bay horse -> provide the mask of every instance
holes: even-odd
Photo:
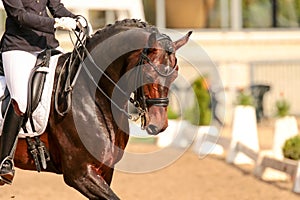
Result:
[[[168,125],[167,113],[168,97],[168,89],[171,83],[177,78],[178,68],[175,52],[188,41],[191,32],[174,42],[166,35],[159,32],[157,28],[139,20],[131,19],[125,19],[106,26],[96,32],[78,45],[73,52],[67,53],[60,56],[57,65],[51,102],[50,115],[46,130],[40,137],[49,151],[51,160],[44,171],[62,174],[66,184],[74,188],[89,199],[119,199],[110,187],[115,164],[121,159],[129,137],[129,120],[131,116],[127,111],[129,99],[137,108],[142,122],[142,126],[150,135],[155,135],[166,129]],[[26,170],[35,170],[35,163],[27,148],[26,139],[19,139],[14,159],[16,167]],[[66,90],[60,89],[66,85],[71,86]]]

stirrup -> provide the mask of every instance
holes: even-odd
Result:
[[[0,185],[4,183],[5,184],[11,184],[14,177],[15,172],[14,168],[14,164],[13,159],[9,156],[8,156],[1,162],[0,167]],[[5,163],[8,162],[10,163]]]

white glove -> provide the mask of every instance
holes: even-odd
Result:
[[[68,17],[64,17],[60,18],[55,18],[55,22],[54,27],[55,28],[71,31],[76,29],[76,20],[72,18]]]

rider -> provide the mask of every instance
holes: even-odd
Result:
[[[17,136],[22,124],[27,105],[28,82],[31,71],[35,64],[38,54],[42,51],[46,49],[59,47],[59,43],[55,37],[55,30],[58,28],[70,31],[76,29],[78,21],[81,22],[79,18],[64,7],[60,0],[2,0],[7,15],[5,31],[2,37],[1,44],[1,48],[3,63],[5,77],[7,86],[11,96],[11,100],[6,111],[4,118],[4,122],[0,144],[0,185],[6,183],[11,184],[14,174],[14,166],[13,162],[14,148],[14,144],[17,139]],[[49,11],[53,17],[48,16]]]

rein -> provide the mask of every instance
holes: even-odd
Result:
[[[146,114],[148,111],[147,106],[151,106],[153,105],[163,107],[167,107],[169,103],[169,101],[168,97],[154,98],[146,98],[144,91],[143,82],[143,78],[142,67],[138,67],[138,72],[136,73],[135,84],[135,88],[137,88],[134,92],[134,98],[130,98],[130,102],[137,108],[139,112],[139,116],[141,119],[141,125],[142,129],[144,129],[146,125]],[[138,64],[135,66],[141,66],[146,64],[147,63],[160,75],[164,77],[170,76],[173,72],[173,70],[170,74],[166,75],[162,74],[158,69],[156,65],[151,61],[147,55],[147,50],[146,48],[142,50]]]
[[[57,87],[55,93],[55,108],[58,113],[63,116],[70,110],[71,100],[71,93],[83,66],[89,78],[100,92],[121,112],[127,116],[131,120],[136,121],[141,117],[141,126],[144,130],[146,123],[146,114],[148,111],[147,106],[154,106],[167,107],[169,103],[168,97],[154,98],[146,98],[144,91],[143,86],[138,87],[133,93],[135,97],[132,97],[119,86],[97,65],[89,52],[85,46],[87,37],[86,35],[82,36],[74,31],[74,33],[77,38],[76,43],[73,43],[74,49],[70,56],[66,60],[62,68],[67,67],[68,72],[67,81],[66,80],[64,91],[67,95],[67,108],[62,111],[59,110],[58,103],[58,93],[60,85],[60,81],[62,77],[62,69],[59,75]],[[135,117],[127,111],[122,108],[107,95],[94,79],[84,61],[85,56],[95,68],[111,82],[121,93],[123,95],[127,98],[129,97],[129,102],[132,103],[138,112],[138,116]],[[138,68],[138,72],[136,76],[135,81],[136,86],[143,85],[143,78],[142,67],[138,67],[143,65],[148,64],[162,77],[167,77],[171,75],[175,70],[175,68],[166,74],[160,72],[158,68],[150,59],[147,55],[147,48],[144,48],[141,54],[138,63],[134,66]],[[74,66],[77,60],[78,58],[80,62],[79,67],[72,81],[71,80],[71,70]],[[162,39],[170,38],[167,36]],[[80,48],[83,48],[83,51],[80,51]]]

